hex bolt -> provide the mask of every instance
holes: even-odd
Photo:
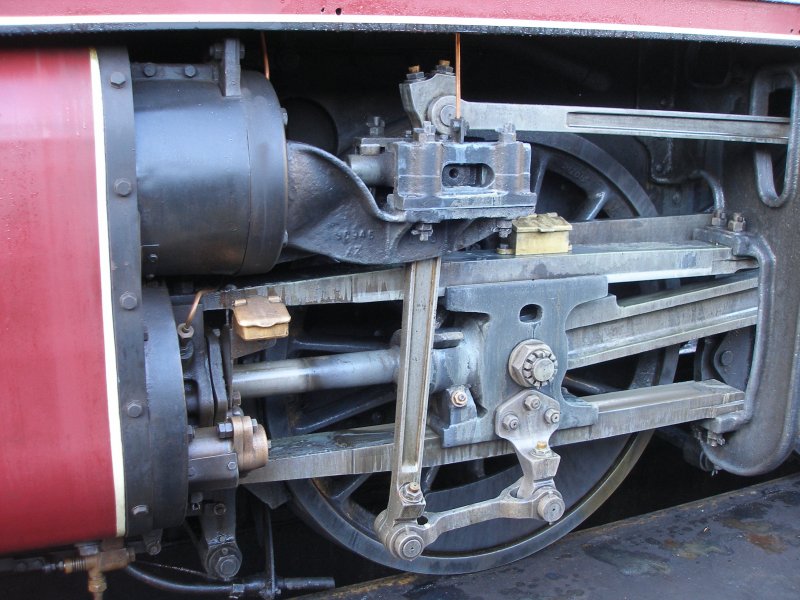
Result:
[[[420,555],[424,547],[424,543],[422,539],[419,535],[414,533],[402,532],[395,537],[394,549],[398,557],[408,560],[412,560]]]
[[[560,419],[560,412],[558,409],[550,408],[545,411],[544,416],[544,420],[549,424],[555,424],[559,423]]]
[[[509,431],[513,431],[519,428],[519,419],[517,415],[512,413],[509,413],[503,417],[502,421],[502,425],[505,430]]]
[[[131,513],[134,517],[145,516],[149,514],[149,505],[136,505],[131,509]]]
[[[130,195],[133,189],[132,183],[128,179],[124,178],[120,178],[115,181],[114,186],[114,190],[117,195],[124,197],[126,197]]]
[[[382,137],[385,132],[385,120],[381,117],[377,115],[373,115],[368,118],[365,124],[368,129],[370,137]]]
[[[194,78],[197,73],[197,68],[192,65],[186,65],[184,68],[184,75],[188,78]]]
[[[408,72],[406,76],[406,79],[411,82],[416,81],[423,80],[425,77],[424,71],[423,73],[419,65],[415,65],[408,68]]]
[[[143,72],[146,77],[151,77],[155,76],[157,71],[156,66],[152,63],[146,63],[143,68]]]
[[[133,293],[129,292],[124,292],[119,298],[119,302],[123,309],[128,310],[132,310],[136,308],[138,304],[138,299]]]
[[[239,558],[235,555],[221,552],[215,567],[216,572],[224,579],[228,579],[234,576],[238,572],[241,565]]]
[[[536,442],[535,447],[532,453],[536,456],[539,457],[547,456],[549,454],[548,449],[548,442],[541,440]]]
[[[143,413],[143,407],[141,402],[137,401],[132,401],[127,404],[126,408],[126,412],[128,416],[132,418],[136,418],[140,417]]]
[[[443,60],[439,60],[435,68],[435,73],[450,75],[454,73],[454,70],[449,60],[441,59]]]
[[[468,397],[467,393],[463,390],[457,390],[451,394],[450,399],[453,406],[457,408],[462,408],[466,406],[468,402]]]
[[[536,395],[532,394],[525,398],[524,402],[524,406],[527,410],[532,411],[538,410],[541,406],[541,400]]]
[[[149,555],[154,556],[160,553],[162,548],[159,541],[154,541],[146,545],[146,550]]]
[[[560,495],[555,492],[547,492],[541,496],[537,502],[536,510],[540,518],[548,523],[552,523],[558,520],[563,516],[565,509],[565,505],[563,500]]]
[[[119,71],[115,71],[110,74],[109,78],[109,82],[113,87],[117,88],[121,88],[125,84],[127,80],[126,75]]]
[[[229,439],[233,437],[233,424],[230,422],[217,423],[218,438],[223,439]]]
[[[739,233],[745,230],[746,222],[744,218],[742,213],[738,212],[734,212],[728,222],[728,229],[735,233]]]
[[[224,48],[222,43],[214,43],[209,48],[209,52],[210,58],[217,60],[221,59],[223,54]]]

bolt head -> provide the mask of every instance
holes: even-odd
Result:
[[[138,299],[133,293],[129,292],[124,292],[119,299],[120,304],[124,310],[131,310],[135,309],[138,304]]]
[[[109,82],[113,87],[118,88],[122,87],[126,83],[127,79],[124,73],[119,71],[115,71],[110,74],[109,78]]]
[[[722,366],[729,366],[732,364],[734,356],[733,352],[730,350],[726,350],[719,356],[719,361]]]
[[[226,512],[226,505],[223,503],[216,503],[213,508],[213,513],[218,516],[224,515]]]
[[[189,78],[194,78],[197,73],[197,68],[192,65],[186,65],[184,68],[184,75]]]
[[[143,68],[143,72],[146,77],[154,77],[157,71],[156,66],[152,63],[146,63]]]
[[[232,471],[236,470],[237,466],[237,465],[236,461],[229,461],[227,464],[227,466],[228,470]]]
[[[137,401],[132,401],[127,404],[126,408],[126,412],[128,416],[132,418],[136,418],[140,417],[143,413],[144,409],[141,403]]]
[[[128,197],[131,193],[133,188],[131,183],[128,179],[120,178],[115,181],[114,186],[114,190],[116,194],[123,197]]]
[[[502,422],[501,422],[504,429],[508,431],[513,431],[519,429],[519,419],[517,415],[512,413],[509,413],[503,417]]]
[[[160,553],[162,548],[160,542],[156,541],[155,542],[148,544],[146,550],[149,555],[154,556]]]
[[[228,553],[226,554],[220,553],[221,555],[215,566],[216,571],[223,579],[228,579],[236,575],[240,567],[240,560],[236,555]]]
[[[149,514],[149,505],[136,505],[131,509],[131,513],[134,517],[145,516]]]

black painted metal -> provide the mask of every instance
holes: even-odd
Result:
[[[116,351],[125,483],[126,529],[128,534],[141,534],[160,527],[154,512],[155,492],[149,464],[141,457],[141,450],[150,447],[150,415],[145,381],[144,324],[142,314],[141,274],[139,252],[140,244],[134,145],[133,106],[129,60],[125,49],[98,49],[104,120],[107,204],[111,263],[111,288]],[[123,294],[127,294],[125,308],[121,302]]]
[[[269,81],[257,73],[241,72],[241,96],[224,97],[219,87],[217,71],[206,65],[148,65],[133,65],[136,138],[136,166],[142,227],[142,258],[146,275],[264,273],[274,265],[283,245],[285,233],[287,174],[283,118],[277,98]]]
[[[137,449],[138,459],[151,479],[153,488],[153,515],[154,527],[161,528],[179,525],[185,517],[187,504],[188,484],[188,456],[187,413],[178,341],[171,303],[165,287],[148,287],[143,290],[143,318],[147,328],[147,338],[145,345],[146,382],[148,394],[148,415],[150,420],[149,445]]]
[[[112,300],[117,361],[125,484],[126,535],[140,535],[150,531],[180,524],[184,517],[187,491],[186,412],[175,325],[168,296],[165,289],[142,289],[139,224],[134,145],[134,118],[130,67],[126,51],[122,49],[100,49],[98,53],[102,88],[105,135],[108,221],[111,260]]]

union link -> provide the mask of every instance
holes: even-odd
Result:
[[[425,548],[446,532],[496,518],[536,519],[549,523],[559,520],[565,512],[565,503],[553,480],[560,462],[560,456],[550,448],[550,438],[557,429],[559,419],[551,417],[560,413],[559,403],[554,399],[535,390],[525,390],[515,395],[496,409],[495,416],[495,433],[512,444],[523,471],[523,476],[500,493],[496,498],[437,513],[422,513],[418,516],[402,517],[393,520],[387,509],[376,518],[375,528],[383,544],[399,559],[412,560],[419,556]],[[409,503],[424,508],[424,500],[418,485],[413,489],[407,485],[402,491]]]

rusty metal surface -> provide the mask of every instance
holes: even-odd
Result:
[[[332,593],[303,596],[307,600],[326,598],[332,600],[383,600],[398,599],[421,600],[478,600],[502,597],[508,600],[605,599],[635,598],[640,600],[702,597],[706,600],[732,600],[768,597],[772,600],[794,599],[800,596],[800,524],[797,517],[800,510],[800,474],[787,477],[722,495],[575,533],[533,556],[508,566],[476,574],[447,577],[437,577],[403,574],[341,589]]]

